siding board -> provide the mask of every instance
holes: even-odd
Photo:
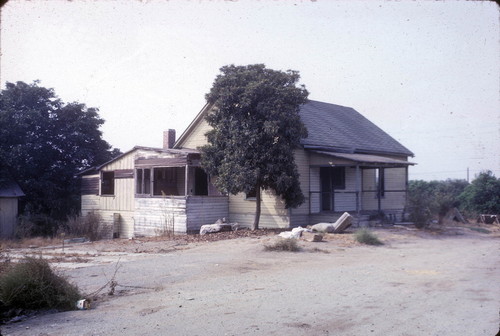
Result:
[[[91,175],[87,176],[83,176],[81,180],[81,194],[84,195],[98,195],[99,193],[99,175]]]

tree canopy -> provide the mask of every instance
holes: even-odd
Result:
[[[468,185],[459,197],[462,207],[468,212],[476,214],[500,214],[500,178],[496,178],[491,171],[483,171]]]
[[[57,97],[53,89],[49,89],[39,86],[39,81],[34,81],[31,85],[23,82],[6,83],[6,89],[0,92],[0,165],[4,166],[19,184],[26,195],[24,201],[27,210],[33,213],[41,213],[61,219],[79,210],[79,186],[75,174],[89,167],[106,162],[118,154],[119,150],[112,150],[110,145],[102,138],[102,132],[98,129],[105,121],[99,117],[97,108],[89,108],[78,102],[64,103]]]
[[[307,101],[308,92],[303,85],[297,86],[300,77],[297,71],[289,70],[284,72],[266,68],[263,64],[244,66],[227,65],[221,68],[221,72],[216,78],[210,91],[206,96],[207,102],[214,106],[205,118],[212,129],[207,133],[208,145],[202,147],[202,165],[210,175],[216,177],[214,183],[220,190],[233,194],[241,192],[256,195],[256,213],[253,229],[258,228],[260,213],[260,191],[271,189],[283,199],[287,208],[296,207],[304,202],[304,196],[300,188],[299,177],[294,158],[294,149],[299,147],[301,138],[307,137],[307,130],[299,116],[300,106]]]
[[[459,196],[468,185],[467,181],[458,179],[448,179],[444,181],[431,181],[415,180],[409,181],[408,188],[408,202],[410,214],[410,220],[414,222],[419,227],[423,227],[427,225],[435,215],[437,217],[440,224],[448,211],[456,207],[460,207]]]

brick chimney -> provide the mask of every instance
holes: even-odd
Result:
[[[169,129],[163,132],[163,148],[166,149],[173,148],[174,144],[176,140],[176,133],[175,129]]]

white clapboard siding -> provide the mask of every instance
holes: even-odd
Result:
[[[195,149],[200,146],[207,144],[207,140],[205,134],[212,128],[208,124],[205,119],[201,119],[191,132],[188,138],[186,138],[184,142],[179,145],[183,148],[190,148]]]
[[[83,215],[91,211],[99,209],[100,203],[100,197],[97,195],[82,195],[81,198],[81,211]]]
[[[186,211],[186,197],[173,197],[151,198],[136,198],[134,215],[135,223],[135,236],[155,236],[164,234],[169,232],[180,233],[185,233],[187,220]]]
[[[280,215],[284,216],[288,215],[288,211],[285,208],[285,202],[281,198],[276,196],[271,190],[266,190],[261,192],[261,213],[265,215]],[[246,199],[246,196],[243,192],[238,194],[229,196],[229,211],[231,214],[236,213],[244,214],[251,213],[255,213],[256,205],[256,199]]]
[[[321,200],[320,202],[321,197],[320,190],[321,192],[320,179],[320,167],[310,167],[310,205],[311,213],[317,213],[321,212]]]
[[[285,203],[281,197],[277,197],[273,191],[269,190],[266,190],[261,192],[261,227],[265,228],[280,227],[289,227],[289,214],[288,209],[285,208]],[[239,223],[243,221],[244,225],[252,225],[256,209],[256,199],[246,199],[244,192],[238,194],[229,196],[229,217],[232,222],[237,222]]]
[[[134,211],[134,187],[135,187],[133,178],[124,178],[122,179],[115,179],[115,194],[109,196],[105,195],[100,197],[100,209],[106,211]]]
[[[134,164],[135,158],[137,154],[137,150],[132,150],[132,151],[128,153],[116,160],[102,167],[101,168],[102,171],[110,171],[128,169],[134,169]]]
[[[289,216],[265,215],[261,214],[259,222],[259,228],[289,228],[290,226]],[[238,213],[230,213],[229,217],[230,223],[238,223],[242,227],[248,227],[248,228],[252,226],[255,218],[255,211],[252,213],[248,213],[244,214]]]

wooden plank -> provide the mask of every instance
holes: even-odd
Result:
[[[81,195],[97,195],[99,192],[99,176],[94,176],[92,177],[86,177],[81,179]]]
[[[132,169],[119,169],[114,171],[115,173],[114,177],[116,178],[114,179],[132,178],[134,178],[134,170]]]
[[[156,167],[160,166],[165,167],[182,167],[186,165],[187,163],[187,158],[185,157],[173,157],[171,158],[140,158],[135,160],[135,166],[138,167]]]

